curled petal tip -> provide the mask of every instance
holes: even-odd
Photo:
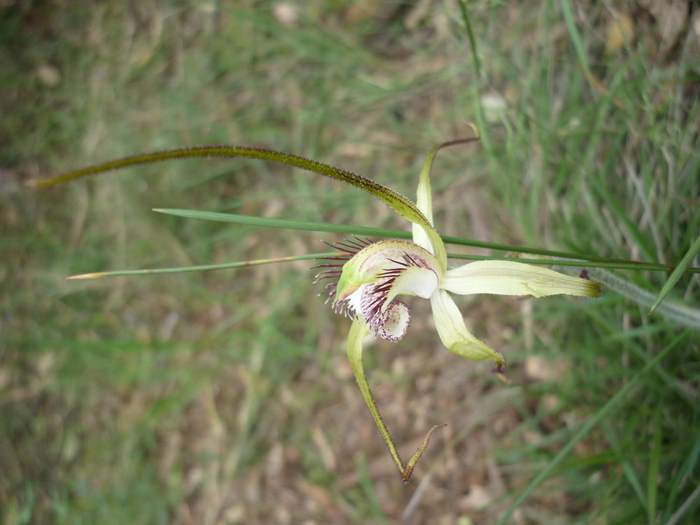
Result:
[[[509,384],[510,380],[506,376],[506,372],[505,361],[501,358],[496,362],[496,366],[492,369],[492,373],[494,373],[499,380],[505,384]]]
[[[588,286],[587,291],[589,291],[590,297],[597,297],[601,295],[602,293],[602,286],[599,282],[593,281],[589,281],[590,285]]]
[[[599,297],[602,293],[602,285],[598,282],[591,280],[588,270],[584,268],[580,271],[579,276],[580,280],[581,279],[588,282],[584,284],[588,296],[593,297]]]
[[[503,361],[498,361],[492,372],[501,376],[505,376],[505,362]]]
[[[52,178],[45,179],[33,178],[24,182],[25,186],[32,189],[43,189],[51,187],[57,184]]]

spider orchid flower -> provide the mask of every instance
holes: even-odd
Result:
[[[468,360],[494,360],[499,373],[504,372],[504,357],[469,333],[457,306],[449,294],[489,294],[546,296],[560,294],[595,296],[599,294],[599,285],[586,279],[572,277],[550,270],[512,261],[480,261],[449,269],[444,243],[433,225],[430,180],[430,171],[437,152],[444,147],[479,140],[474,138],[454,140],[434,147],[426,159],[419,180],[416,203],[387,187],[349,171],[289,153],[253,147],[229,145],[208,145],[139,154],[89,166],[30,183],[35,188],[47,188],[85,177],[139,165],[186,158],[250,158],[280,163],[330,178],[353,186],[384,202],[397,213],[412,222],[413,241],[386,240],[373,243],[357,240],[346,241],[336,246],[344,255],[321,265],[324,269],[320,277],[330,277],[329,289],[334,309],[353,319],[347,342],[347,354],[361,393],[404,481],[408,480],[437,426],[430,429],[421,445],[408,462],[404,464],[375,403],[362,364],[363,342],[370,333],[381,339],[397,342],[405,335],[410,317],[408,307],[398,298],[405,295],[421,297],[430,301],[438,336],[448,350]]]
[[[503,374],[505,363],[503,356],[475,337],[467,328],[458,307],[450,295],[489,294],[543,297],[560,294],[594,297],[600,294],[599,284],[589,280],[570,276],[547,269],[513,261],[490,260],[479,261],[448,269],[445,248],[442,239],[423,225],[413,222],[413,242],[402,240],[385,240],[371,243],[360,239],[348,240],[332,245],[344,254],[321,265],[323,271],[316,277],[332,279],[327,288],[334,310],[351,318],[353,322],[348,337],[346,351],[360,390],[377,426],[404,481],[409,479],[415,466],[428,444],[431,435],[437,426],[431,428],[421,445],[408,462],[404,464],[374,401],[362,364],[363,342],[369,334],[388,341],[397,341],[404,337],[410,320],[410,311],[398,296],[415,296],[429,300],[437,333],[443,345],[450,351],[466,359],[475,361],[492,360],[496,362],[496,372]],[[429,176],[433,159],[440,148],[451,143],[435,147],[427,159],[421,173],[417,193],[417,206],[432,227],[432,202]]]

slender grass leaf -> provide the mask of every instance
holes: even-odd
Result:
[[[699,235],[673,271],[663,286],[649,312],[653,313],[659,306],[684,273],[688,270],[691,262],[700,250],[700,237]]]
[[[474,68],[477,78],[481,78],[481,65],[478,53],[477,45],[469,15],[466,4],[464,0],[459,0],[459,6],[461,15],[469,41],[471,54]]]
[[[350,234],[372,237],[411,239],[411,233],[406,231],[394,230],[362,226],[267,218],[217,212],[182,209],[154,209],[155,212],[186,218],[224,222],[253,226],[319,232]],[[446,244],[485,248],[493,250],[542,255],[572,259],[580,259],[587,262],[552,260],[536,260],[528,259],[524,261],[533,264],[548,264],[579,267],[586,266],[594,267],[659,271],[668,271],[667,267],[657,262],[645,262],[616,259],[608,259],[577,253],[480,241],[450,236],[442,236],[442,240]],[[700,268],[692,267],[689,271],[700,273]],[[448,255],[453,258],[461,258],[455,255]],[[495,257],[485,257],[490,260]]]
[[[665,515],[669,515],[675,503],[680,492],[692,477],[692,473],[695,471],[700,459],[700,428],[693,439],[693,446],[678,472],[670,481],[671,485],[670,494],[667,500],[667,506]]]
[[[630,380],[604,405],[588,420],[574,436],[538,474],[528,485],[524,491],[518,496],[511,506],[501,518],[498,523],[503,524],[509,523],[515,510],[552,474],[578,443],[588,435],[593,428],[616,407],[637,384],[641,378],[661,361],[688,336],[688,332],[683,332],[672,340],[670,344]]]
[[[560,2],[566,26],[577,56],[580,65],[587,77],[590,75],[590,67],[589,67],[585,48],[579,32],[576,26],[574,18],[573,9],[570,0],[562,0]]]
[[[477,126],[481,131],[481,136],[485,150],[490,154],[493,150],[490,136],[489,127],[486,121],[485,114],[481,98],[479,81],[481,78],[481,64],[478,51],[477,43],[468,10],[466,5],[465,0],[459,0],[459,6],[462,19],[468,38],[474,73],[477,80],[471,83],[471,95],[474,100],[476,111]]]
[[[628,233],[645,257],[651,258],[654,251],[652,246],[653,244],[642,232],[636,224],[630,219],[628,214],[623,205],[610,190],[608,184],[602,177],[596,178],[592,178],[591,184],[596,192],[605,202],[610,210],[624,226]]]
[[[698,486],[667,522],[666,525],[677,525],[684,516],[693,509],[700,499],[700,486]]]
[[[648,469],[647,482],[647,503],[648,521],[649,525],[656,523],[656,514],[658,490],[658,481],[659,465],[661,453],[661,431],[660,410],[657,408],[652,424],[653,437]]]
[[[621,447],[614,432],[607,423],[603,422],[602,427],[608,441],[618,457],[618,461],[621,465],[626,479],[632,488],[635,494],[644,508],[646,508],[646,502],[641,484],[633,467],[627,459],[621,449]]]
[[[128,276],[136,276],[160,274],[185,273],[192,272],[231,269],[305,260],[313,260],[338,255],[334,252],[320,253],[283,257],[233,262],[216,264],[161,268],[147,269],[122,270],[88,273],[75,275],[67,277],[68,280],[89,280],[109,277]]]
[[[590,274],[592,278],[600,282],[608,288],[643,307],[648,308],[654,303],[654,295],[631,282],[619,276],[605,270],[591,268]],[[700,331],[700,310],[689,307],[685,305],[669,301],[659,305],[657,309],[659,314],[674,322],[694,329]]]
[[[600,90],[599,82],[595,78],[591,71],[588,61],[586,51],[580,34],[576,26],[574,18],[573,9],[570,0],[561,0],[560,2],[566,26],[577,56],[581,68],[587,81],[596,89]]]
[[[340,252],[323,252],[292,256],[202,265],[175,267],[94,272],[74,275],[66,277],[67,280],[91,280],[112,277],[137,276],[167,274],[236,269],[261,265],[291,262],[306,260],[315,260],[342,255]],[[498,260],[522,262],[533,265],[581,267],[581,261],[566,261],[555,259],[536,259],[509,257],[473,255],[463,254],[455,254],[447,253],[448,258],[452,259],[476,261],[489,260]],[[594,262],[590,262],[585,266],[596,267],[610,267],[619,269],[619,265]]]

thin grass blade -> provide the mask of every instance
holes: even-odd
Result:
[[[677,525],[685,515],[686,513],[690,512],[700,499],[700,486],[698,486],[691,494],[681,506],[673,515],[665,525]]]
[[[268,218],[217,212],[183,209],[158,209],[152,210],[159,213],[186,218],[224,222],[251,226],[319,232],[337,233],[386,238],[411,239],[411,232],[354,225],[337,225],[339,224]],[[610,259],[571,252],[480,241],[451,236],[441,236],[445,244],[483,248],[499,251],[561,257],[569,259],[579,259],[579,261],[529,259],[520,261],[532,264],[555,265],[579,267],[596,267],[616,269],[630,269],[656,271],[668,271],[668,267],[657,262],[647,262],[618,259]],[[687,271],[700,274],[700,267],[689,267]],[[450,254],[447,257],[470,259],[470,257]],[[482,258],[475,257],[471,260],[482,260]],[[503,260],[512,260],[517,258],[503,258]],[[490,256],[483,259],[495,259]]]
[[[481,65],[478,53],[477,45],[467,7],[464,0],[459,0],[459,4],[460,12],[465,28],[469,42],[472,59],[477,78],[481,78]]]
[[[650,310],[650,314],[654,312],[662,302],[681,277],[689,268],[691,262],[700,250],[700,237],[699,235],[666,281]]]
[[[579,442],[587,436],[593,428],[616,407],[637,384],[641,378],[659,363],[688,336],[688,332],[682,332],[661,352],[641,370],[587,421],[573,437],[546,466],[534,478],[517,498],[498,522],[499,525],[504,525],[511,522],[514,511],[527,500],[532,493],[549,477]]]
[[[475,103],[477,126],[481,131],[480,135],[486,152],[492,152],[492,145],[490,137],[489,127],[486,121],[485,114],[480,93],[480,83],[482,72],[477,43],[468,9],[465,0],[459,0],[459,4],[460,12],[469,43],[469,48],[472,60],[472,65],[476,80],[472,84],[470,90]]]
[[[645,308],[650,308],[654,301],[654,295],[648,291],[638,286],[630,281],[603,269],[599,269],[591,268],[590,275],[593,279],[600,282],[607,288],[615,292]],[[673,301],[667,301],[658,306],[658,313],[673,322],[700,331],[700,309],[688,307],[687,305],[677,303]]]
[[[699,428],[693,439],[694,444],[678,472],[670,482],[671,486],[670,490],[670,494],[667,500],[667,507],[665,513],[666,517],[670,515],[672,509],[675,505],[676,501],[681,490],[686,486],[688,482],[692,480],[692,474],[700,461],[700,430]]]
[[[125,276],[137,276],[163,274],[186,273],[191,272],[233,269],[263,265],[308,260],[313,260],[338,255],[334,252],[327,252],[274,258],[251,260],[216,264],[146,269],[122,270],[87,273],[70,276],[65,279],[70,280],[92,280],[101,278]]]
[[[586,79],[596,91],[604,91],[604,89],[592,73],[588,61],[585,48],[580,34],[576,26],[574,18],[573,8],[570,0],[560,0],[561,7],[565,22],[571,41],[573,45],[581,68]]]
[[[661,454],[661,439],[660,410],[657,408],[652,424],[653,426],[653,437],[647,476],[647,503],[648,521],[649,525],[654,525],[656,522],[656,515],[658,492],[658,482],[659,466]]]
[[[193,272],[232,269],[269,264],[281,263],[308,260],[315,260],[343,255],[339,252],[322,252],[302,255],[265,259],[232,262],[215,264],[144,269],[104,271],[73,275],[65,278],[69,280],[91,280],[112,277],[156,275],[161,274],[189,273]],[[448,259],[467,260],[471,261],[496,260],[522,262],[534,265],[582,268],[582,262],[553,259],[536,259],[509,257],[473,255],[465,254],[455,254],[447,253]],[[620,266],[613,263],[586,262],[585,267],[590,268],[598,267],[620,269]]]

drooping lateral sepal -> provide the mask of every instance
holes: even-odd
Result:
[[[436,327],[439,336],[444,346],[450,351],[467,359],[475,361],[488,360],[495,360],[498,369],[502,369],[505,363],[504,357],[473,336],[466,327],[461,313],[452,298],[443,290],[437,290],[431,298],[431,306]]]

